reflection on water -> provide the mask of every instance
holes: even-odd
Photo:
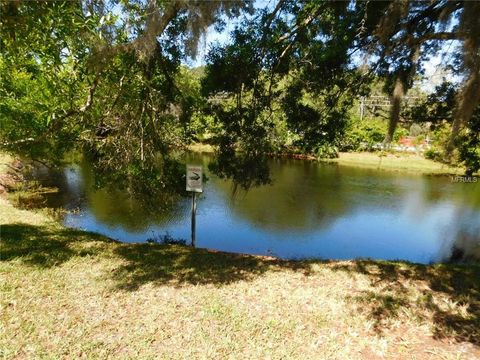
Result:
[[[209,179],[199,200],[197,210],[197,246],[227,251],[278,256],[284,258],[315,258],[348,259],[355,258],[400,259],[424,263],[463,259],[480,259],[480,184],[452,183],[449,177],[418,176],[320,164],[296,160],[272,160],[270,164],[273,183],[250,190],[232,193],[233,185],[206,172]],[[183,198],[166,207],[160,200],[156,206],[148,206],[114,186],[94,190],[92,170],[85,161],[68,167],[56,173],[40,169],[36,176],[45,184],[58,186],[62,191],[49,197],[49,205],[80,210],[66,215],[64,221],[66,225],[98,232],[125,242],[142,242],[155,235],[168,234],[175,238],[190,239],[190,199]],[[206,169],[210,158],[205,155],[193,155],[186,161],[202,165]]]

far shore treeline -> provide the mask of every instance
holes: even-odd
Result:
[[[202,1],[172,0],[137,0],[21,1],[0,1],[0,147],[5,151],[50,165],[59,164],[69,152],[80,151],[94,164],[98,185],[112,181],[136,193],[151,189],[183,191],[183,170],[177,154],[195,142],[213,145],[216,150],[211,170],[221,177],[230,178],[245,188],[270,181],[265,154],[290,153],[313,155],[318,158],[335,157],[341,151],[371,151],[379,148],[388,150],[403,137],[422,148],[425,157],[463,167],[468,176],[480,170],[480,1],[350,1],[276,0],[271,2],[232,0]],[[198,50],[207,32],[225,30],[228,21],[236,24],[225,42],[212,44],[207,50],[202,67],[185,66],[198,58]],[[442,59],[434,78],[422,79],[431,58]],[[365,100],[383,95],[389,102],[389,106],[365,105]],[[425,80],[433,91],[425,91]]]

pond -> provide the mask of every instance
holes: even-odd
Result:
[[[269,162],[273,183],[246,191],[234,190],[231,182],[220,179],[208,172],[207,165],[211,158],[207,155],[195,154],[187,158],[188,163],[203,165],[208,177],[203,194],[198,198],[196,246],[223,251],[276,256],[287,259],[343,259],[366,258],[431,263],[462,259],[480,260],[480,183],[457,183],[447,176],[426,176],[341,166],[300,160],[273,159]],[[113,188],[95,190],[92,185],[91,168],[83,162],[70,165],[55,173],[45,169],[37,171],[36,176],[42,183],[59,187],[60,191],[48,199],[49,205],[74,210],[64,215],[63,222],[67,226],[100,233],[124,242],[141,242],[167,235],[173,238],[190,240],[191,199],[186,197],[167,210],[160,203],[157,209],[146,208],[140,202]]]

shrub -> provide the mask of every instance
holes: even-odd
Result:
[[[318,148],[317,147],[316,155],[317,159],[326,159],[337,158],[338,156],[338,147],[329,145],[325,144],[327,145],[323,145]]]
[[[426,150],[424,154],[424,156],[427,160],[428,159],[436,161],[441,161],[443,156],[441,151],[435,147],[431,147],[431,148]]]
[[[382,143],[385,137],[387,130],[387,122],[382,119],[364,119],[361,121],[355,118],[351,120],[350,125],[346,132],[345,136],[342,140],[340,148],[341,151],[371,151],[374,147],[375,144]],[[397,142],[400,138],[409,134],[408,130],[401,127],[398,127],[395,132],[393,140]]]
[[[156,234],[153,233],[151,238],[146,239],[147,243],[152,243],[170,245],[181,245],[185,246],[187,242],[185,239],[181,239],[181,238],[177,239],[173,238],[167,231],[164,235]]]

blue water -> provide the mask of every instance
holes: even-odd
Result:
[[[480,259],[480,184],[452,182],[452,178],[403,174],[322,164],[298,160],[271,160],[273,184],[233,193],[231,183],[217,178],[206,169],[209,157],[197,156],[188,160],[194,164],[202,164],[209,178],[202,195],[198,198],[196,246],[224,251],[276,256],[288,259],[319,258],[324,259],[345,259],[364,258],[411,261],[421,263],[435,263],[449,260],[454,249],[460,250],[462,259],[473,260]],[[167,234],[174,238],[190,241],[190,221],[191,201],[188,197],[178,201],[174,210],[147,210],[126,195],[111,189],[95,190],[88,185],[89,172],[79,165],[70,165],[62,171],[60,184],[61,192],[51,201],[68,209],[80,209],[65,216],[64,223],[68,226],[96,232],[124,242],[144,242],[149,238]]]

